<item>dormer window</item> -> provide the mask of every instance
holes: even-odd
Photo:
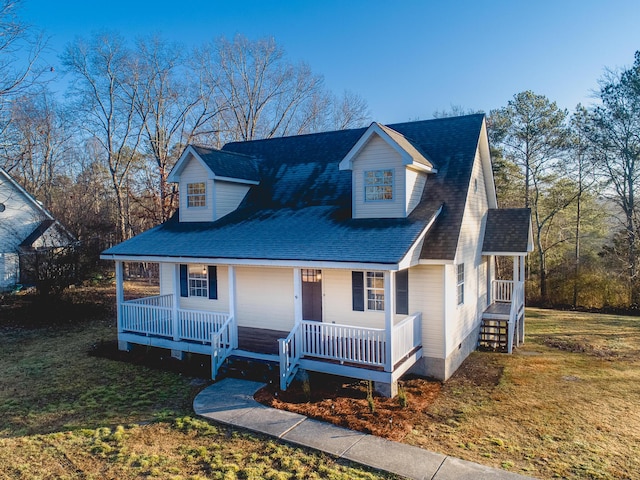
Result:
[[[393,169],[386,169],[384,170],[372,170],[364,172],[365,202],[378,201],[393,200],[393,188],[394,184],[393,177]]]
[[[198,207],[206,207],[206,187],[204,182],[197,183],[187,183],[187,208]]]

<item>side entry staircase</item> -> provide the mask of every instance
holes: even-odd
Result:
[[[524,283],[500,280],[494,280],[492,287],[492,301],[488,308],[483,313],[478,342],[478,346],[480,350],[512,353],[514,346],[519,347],[524,341],[524,324],[525,320],[524,309]]]

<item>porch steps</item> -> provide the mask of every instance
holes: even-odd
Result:
[[[508,349],[508,319],[483,318],[480,330],[478,346],[478,350],[501,352],[505,353]]]
[[[249,359],[231,355],[223,364],[219,370],[218,375],[223,378],[228,377],[262,382],[266,383],[279,382],[279,364],[275,361],[260,359]]]

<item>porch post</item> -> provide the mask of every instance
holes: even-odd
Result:
[[[513,259],[513,276],[514,288],[520,277],[519,272],[519,263],[518,256],[514,256]]]
[[[117,330],[120,334],[123,330],[122,305],[124,298],[123,275],[123,261],[116,261],[115,264],[116,295],[117,311]]]
[[[171,319],[172,325],[173,339],[175,342],[179,342],[181,337],[179,317],[180,283],[180,265],[175,263],[173,273],[173,293]],[[178,349],[171,349],[171,356],[179,360],[184,360],[184,352]]]
[[[392,374],[394,367],[394,347],[393,340],[395,301],[395,272],[391,271],[384,271],[384,296],[385,328],[386,360],[384,370],[389,373],[389,383],[381,382],[375,382],[374,388],[378,392],[387,397],[393,397],[397,395],[397,381],[393,380]]]
[[[232,343],[234,350],[238,348],[237,320],[236,313],[236,271],[234,265],[228,265],[228,277],[229,299],[229,314],[233,319],[233,330],[234,330]]]
[[[173,341],[180,341],[179,328],[179,320],[178,315],[180,296],[179,294],[180,290],[180,268],[179,264],[174,264],[172,283],[173,283],[172,316],[171,314],[172,321]]]
[[[488,259],[487,268],[487,306],[491,305],[494,301],[493,292],[494,285],[493,284],[495,268],[495,256],[490,255]]]
[[[302,295],[301,272],[301,268],[294,268],[293,271],[294,300],[294,320],[296,325],[300,324],[302,320]]]
[[[118,338],[118,346],[119,350],[128,351],[131,349],[131,345],[127,342],[120,339],[120,335],[123,331],[123,324],[124,320],[123,315],[124,290],[123,279],[123,261],[115,261],[116,296],[117,326]]]
[[[525,301],[525,256],[520,256],[520,280],[521,284],[522,296],[523,309],[519,335],[519,340],[521,344],[524,344],[525,336],[525,312],[524,307],[526,302]]]
[[[393,316],[395,301],[395,273],[391,271],[384,271],[384,291],[385,299],[384,303],[385,309],[385,320],[386,348],[387,357],[386,362],[385,371],[392,372],[393,370],[393,358],[394,353],[393,348],[393,331],[394,327]]]

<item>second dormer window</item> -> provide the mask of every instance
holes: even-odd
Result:
[[[393,169],[386,169],[384,170],[378,170],[366,171],[364,180],[365,196],[365,201],[376,201],[393,200]]]
[[[187,184],[187,208],[198,207],[206,207],[206,188],[204,182],[200,182],[198,183],[191,183]]]

